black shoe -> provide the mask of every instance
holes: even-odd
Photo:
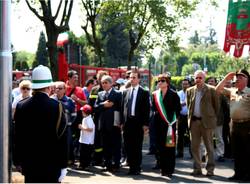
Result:
[[[155,155],[155,152],[151,151],[150,151],[145,155]]]
[[[176,155],[176,158],[183,158],[183,154],[179,153]]]
[[[201,160],[202,162],[206,162],[206,157],[207,156],[203,155]]]
[[[161,168],[160,167],[159,164],[157,164],[153,167],[152,168],[153,170],[157,170]]]
[[[126,174],[129,175],[140,175],[140,171],[131,171],[131,170]]]
[[[220,156],[219,156],[217,160],[219,162],[224,162],[225,161],[224,157]]]
[[[228,178],[228,180],[232,181],[236,180],[240,180],[242,178],[238,175],[234,174],[234,175]]]
[[[207,177],[211,177],[214,176],[214,173],[210,171],[208,171],[206,175]]]
[[[241,178],[241,181],[249,183],[250,181],[250,175],[245,175],[245,176]]]
[[[167,174],[168,179],[169,178],[172,178],[172,174]]]

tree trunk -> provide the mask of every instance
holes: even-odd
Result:
[[[128,55],[128,61],[127,66],[127,70],[131,70],[132,60],[132,59],[134,55],[134,50],[131,45]]]
[[[58,34],[54,34],[56,33],[50,35],[50,39],[48,39],[49,41],[47,43],[48,52],[49,54],[50,66],[52,74],[53,80],[56,81],[58,80],[58,62],[57,57],[58,59],[57,52],[57,42]]]

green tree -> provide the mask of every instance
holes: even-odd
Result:
[[[185,64],[182,69],[182,73],[181,74],[182,76],[186,76],[193,75],[196,70],[201,69],[200,65],[196,64]]]
[[[122,24],[118,24],[117,25],[113,25],[113,26],[108,28],[105,32],[102,32],[103,35],[104,33],[105,40],[103,44],[104,44],[105,58],[105,66],[110,67],[126,66],[127,62],[127,55],[129,47],[128,37],[123,30],[124,30],[124,26]]]
[[[128,54],[128,68],[130,68],[133,56],[135,52],[139,47],[144,38],[152,32],[154,32],[164,39],[164,43],[170,47],[176,46],[178,42],[178,38],[174,36],[176,28],[179,28],[180,20],[183,18],[187,17],[194,8],[198,1],[192,1],[194,2],[186,1],[158,1],[136,0],[125,0],[121,1],[111,0],[106,2],[105,7],[103,14],[107,17],[107,14],[117,14],[116,18],[111,22],[122,22],[126,26],[126,30],[129,36],[130,48]],[[158,42],[155,39],[154,42]],[[171,9],[172,11],[167,11]],[[162,39],[160,42],[162,43]]]
[[[94,51],[99,62],[98,61],[98,66],[102,66],[103,64],[103,58],[104,54],[103,47],[102,39],[100,34],[97,33],[99,33],[99,29],[98,25],[100,25],[98,22],[98,17],[102,8],[102,5],[99,0],[83,0],[81,1],[86,14],[86,16],[85,25],[81,26],[84,31],[86,35],[86,38],[90,46],[94,47]],[[90,23],[90,27],[89,25]]]
[[[45,36],[43,32],[40,32],[39,42],[38,44],[38,48],[36,52],[35,63],[37,63],[32,66],[35,67],[38,65],[41,65],[48,66],[49,63],[48,58],[48,54],[46,46],[46,40]]]
[[[14,64],[13,67],[14,70],[18,69],[19,70],[29,70],[30,66],[31,68],[32,62],[34,59],[34,54],[24,51],[17,51],[19,52],[15,52],[15,58],[14,56],[15,61],[12,63]]]
[[[58,76],[58,72],[57,53],[57,44],[56,46],[58,35],[61,33],[65,32],[69,30],[69,20],[70,18],[73,5],[73,0],[60,0],[54,15],[52,14],[53,10],[52,12],[51,0],[45,0],[33,1],[25,0],[29,8],[39,20],[43,22],[44,24],[47,36],[47,45],[50,61],[50,65],[52,73],[54,80],[57,80]],[[59,15],[61,15],[61,18],[59,18]],[[62,6],[63,2],[65,4]]]
[[[192,35],[189,39],[189,44],[198,45],[200,44],[200,40],[199,35],[197,30],[196,29],[193,37]]]
[[[185,51],[181,50],[183,51],[181,51],[178,53],[176,55],[174,59],[177,65],[176,75],[180,76],[182,71],[182,67],[186,64],[188,63],[188,56]]]

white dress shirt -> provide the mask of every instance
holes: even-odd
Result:
[[[133,97],[132,105],[131,114],[133,116],[135,116],[135,108],[137,96],[138,91],[139,87],[139,85],[136,85],[138,86],[132,87],[130,89],[130,96],[132,93],[133,88],[134,88]]]

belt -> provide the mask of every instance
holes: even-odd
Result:
[[[193,116],[192,115],[191,120],[196,121],[197,120],[201,120],[203,118],[199,117]]]
[[[250,118],[246,119],[240,119],[236,120],[238,119],[233,119],[233,122],[236,123],[241,123],[250,122]]]

